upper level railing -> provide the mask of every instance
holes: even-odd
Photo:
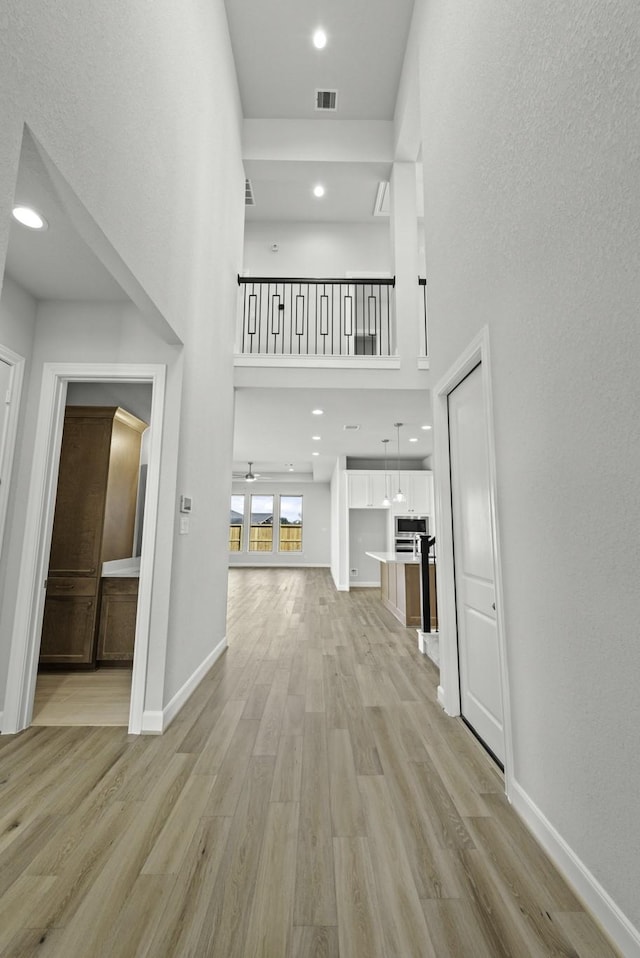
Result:
[[[239,350],[242,354],[330,356],[392,356],[395,350],[394,289],[395,279],[356,279],[258,278],[239,276],[240,296],[240,327]]]

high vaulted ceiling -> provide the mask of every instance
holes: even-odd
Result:
[[[245,173],[252,183],[255,205],[247,208],[247,220],[324,221],[372,221],[379,182],[390,177],[392,158],[392,125],[414,0],[258,0],[225,0],[232,44],[245,119],[287,123],[269,143],[269,154],[255,155],[245,150]],[[329,144],[339,128],[352,123],[353,156],[345,155],[343,140],[340,158],[308,153],[308,121],[322,123],[325,142]],[[357,156],[357,143],[366,138],[377,123],[379,135],[381,125],[389,125],[386,155]],[[337,111],[319,112],[315,107],[315,92],[319,90],[337,90]],[[314,30],[320,26],[327,34],[326,48],[319,50],[311,43]],[[321,182],[327,190],[321,201],[312,197],[313,184]]]
[[[226,7],[244,114],[248,118],[293,119],[313,119],[323,115],[315,112],[314,91],[318,89],[338,89],[338,112],[327,117],[345,120],[392,120],[414,0],[261,0],[225,0]],[[322,50],[315,49],[312,43],[313,31],[321,26],[327,34],[327,46]]]

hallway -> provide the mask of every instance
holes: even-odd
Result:
[[[204,958],[348,958],[522,958],[554,955],[607,958],[616,954],[506,803],[500,774],[461,722],[446,718],[435,702],[436,670],[416,649],[415,630],[404,629],[380,606],[375,589],[336,594],[327,569],[245,569],[230,572],[228,649],[163,737],[132,738],[121,728],[32,728],[20,736],[0,738],[0,956]]]

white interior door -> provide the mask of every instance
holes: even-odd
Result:
[[[457,628],[461,703],[461,713],[480,738],[499,760],[504,763],[504,740],[500,658],[495,606],[494,553],[491,521],[488,443],[482,372],[480,363],[448,396],[451,484]]]

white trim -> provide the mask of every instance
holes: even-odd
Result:
[[[401,365],[400,357],[355,356],[285,355],[250,354],[235,354],[234,359],[234,366],[239,367],[329,368],[354,369],[399,369]]]
[[[511,799],[514,807],[540,844],[549,855],[589,910],[621,951],[628,958],[640,958],[640,930],[636,929],[586,866],[516,780],[511,780]]]
[[[444,696],[444,690],[441,685],[438,685],[436,699],[441,708],[445,711]]]
[[[142,546],[129,723],[129,733],[141,733],[146,685],[153,572],[155,555],[166,373],[165,366],[156,364],[61,364],[45,363],[35,437],[24,537],[6,688],[3,733],[12,733],[22,730],[30,724],[33,707],[45,596],[44,582],[47,575],[67,386],[67,382],[149,382],[153,387],[145,525]]]
[[[350,579],[350,589],[356,588],[380,588],[381,586],[380,581],[376,582],[360,582],[356,578]]]
[[[417,629],[418,639],[418,648],[421,653],[425,655],[439,668],[439,631],[427,632]]]
[[[142,732],[148,734],[162,734],[166,729],[210,670],[226,649],[228,645],[225,635],[182,686],[162,711],[155,711],[149,710],[144,712],[142,723]]]
[[[477,365],[481,366],[487,435],[487,446],[489,465],[489,495],[494,558],[494,576],[498,645],[500,661],[503,712],[505,788],[509,797],[514,766],[511,712],[506,642],[503,625],[504,619],[504,600],[502,584],[502,569],[497,509],[497,475],[491,378],[491,365],[488,327],[485,326],[444,375],[434,390],[434,484],[439,534],[437,592],[441,683],[438,690],[438,701],[450,716],[460,715],[459,665],[458,657],[454,576],[454,550],[452,526],[448,408],[448,396]]]
[[[0,486],[0,554],[2,549],[12,470],[17,434],[21,394],[24,375],[25,358],[0,344],[0,359],[11,367],[10,382],[10,399],[4,436],[0,436],[0,477],[4,478]],[[0,401],[4,403],[4,397],[0,397]]]
[[[270,562],[258,563],[254,561],[250,562],[233,562],[229,561],[229,568],[330,568],[330,563],[284,563]]]
[[[430,370],[430,362],[429,357],[419,356],[417,362],[418,369],[423,370]]]

